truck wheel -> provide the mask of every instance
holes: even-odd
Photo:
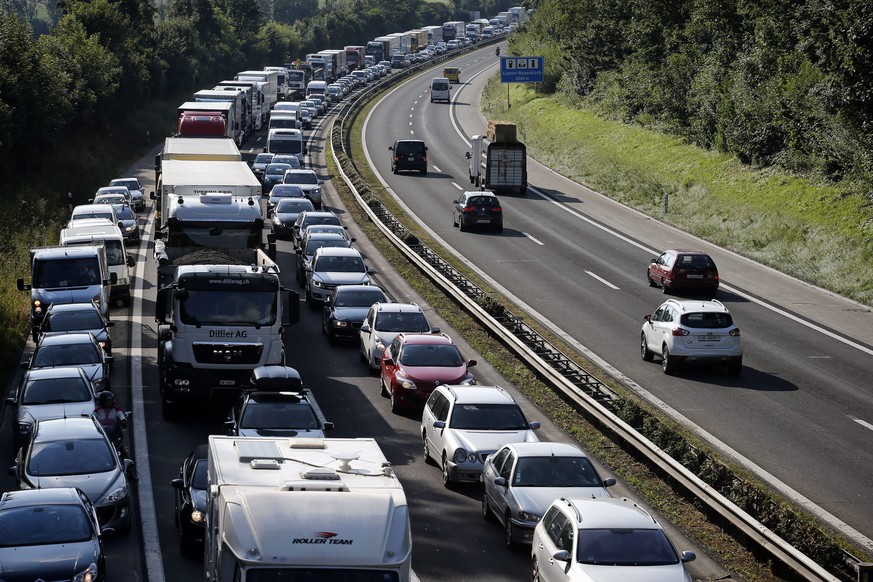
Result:
[[[130,307],[132,303],[132,299],[130,295],[128,295],[123,297],[121,302],[122,302],[123,307]]]
[[[38,340],[39,332],[37,327],[32,327],[32,338],[35,344]]]

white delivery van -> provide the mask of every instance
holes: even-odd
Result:
[[[119,227],[107,219],[94,218],[96,219],[81,219],[73,221],[65,228],[61,232],[59,244],[63,246],[103,244],[110,274],[115,274],[110,290],[110,301],[120,301],[126,307],[131,305],[131,296],[130,291],[132,278],[130,269],[136,265],[133,257],[127,254],[123,235]]]
[[[295,154],[303,165],[303,156],[307,153],[304,143],[302,131],[297,129],[270,129],[268,133],[265,150],[263,151],[276,154]]]
[[[271,113],[268,125],[268,130],[277,129],[302,129],[302,124],[298,116],[296,113],[289,111],[274,111]]]
[[[327,98],[326,92],[327,92],[327,81],[310,81],[307,86],[306,90],[306,94],[307,100],[312,94],[322,95]]]
[[[450,102],[450,83],[448,78],[444,77],[436,77],[432,79],[431,86],[431,94],[430,99],[431,103],[438,101]]]

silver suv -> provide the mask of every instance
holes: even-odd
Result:
[[[319,307],[335,288],[341,285],[369,285],[373,270],[365,265],[363,257],[358,250],[350,248],[332,247],[321,247],[315,251],[310,266],[306,272],[305,297],[311,309],[315,309]]]

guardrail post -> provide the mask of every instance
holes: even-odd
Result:
[[[857,582],[873,582],[873,563],[869,562],[861,562],[856,565],[856,570],[858,574]]]

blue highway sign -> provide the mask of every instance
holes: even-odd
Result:
[[[501,83],[542,83],[544,78],[543,67],[543,57],[500,57],[501,63]]]

